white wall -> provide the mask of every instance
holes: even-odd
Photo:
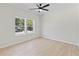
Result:
[[[39,22],[39,16],[31,13],[29,13],[25,11],[21,10],[17,8],[15,8],[6,4],[0,4],[0,48],[3,47],[5,47],[16,43],[25,41],[31,39],[38,37],[39,37],[39,32],[40,34],[39,29],[39,25],[40,27]],[[18,17],[31,18],[34,20],[35,20],[35,25],[36,23],[35,29],[35,33],[29,34],[26,33],[26,35],[22,35],[18,36],[15,35],[15,19],[16,15]]]
[[[79,29],[78,31],[79,27],[79,23],[78,25],[79,21],[79,7],[78,9],[79,5],[79,4],[51,4],[49,8],[51,9],[49,9],[50,11],[49,12],[44,15],[43,14],[42,20],[41,24],[42,22],[42,33],[43,37],[55,40],[60,41],[66,42],[74,44],[79,45],[79,39],[78,34],[79,36]]]

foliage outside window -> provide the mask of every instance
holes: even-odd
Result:
[[[16,18],[15,19],[15,32],[23,32],[25,27],[24,26],[24,19]]]
[[[27,31],[33,31],[33,20],[29,19],[29,21],[28,19],[26,23],[27,25]]]

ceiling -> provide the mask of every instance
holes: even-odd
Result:
[[[7,5],[9,5],[16,8],[27,11],[27,12],[31,10],[28,10],[33,7],[34,7],[35,4],[31,3],[10,3]]]
[[[7,5],[10,5],[17,8],[24,10],[27,12],[33,12],[37,13],[39,12],[32,10],[28,10],[32,8],[37,8],[36,3],[10,3]],[[45,7],[48,9],[49,9],[49,7]],[[43,11],[43,13],[45,12],[47,11]],[[46,4],[45,2],[44,4]]]
[[[32,3],[11,3],[8,5],[14,6],[14,7],[22,9],[27,11],[28,10],[36,5]]]
[[[50,6],[45,8],[50,10],[48,12],[44,11],[40,13],[42,14],[49,13],[50,11],[50,13],[55,10],[62,10],[68,8],[70,8],[78,4],[74,4],[68,3],[70,4],[64,3],[50,3]],[[32,10],[28,10],[32,8],[37,8],[36,4],[38,3],[9,3],[8,5],[12,6],[25,11],[28,12],[35,13],[39,13],[39,12]],[[44,4],[46,4],[45,2]]]

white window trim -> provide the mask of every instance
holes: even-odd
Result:
[[[20,32],[16,33],[17,35],[20,34],[25,34],[24,30],[23,32]]]
[[[29,19],[27,18],[17,17],[15,18],[20,18],[24,19],[24,28],[25,26],[24,31],[20,32],[15,32],[15,35],[18,36],[28,34],[34,33],[35,31],[35,20],[31,20],[33,21],[33,31],[29,31],[27,30],[27,26],[26,21]]]

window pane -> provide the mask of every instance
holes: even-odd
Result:
[[[24,19],[16,18],[15,19],[15,32],[20,32],[24,31]]]
[[[27,31],[33,31],[33,22],[30,18],[30,20],[27,20]]]

